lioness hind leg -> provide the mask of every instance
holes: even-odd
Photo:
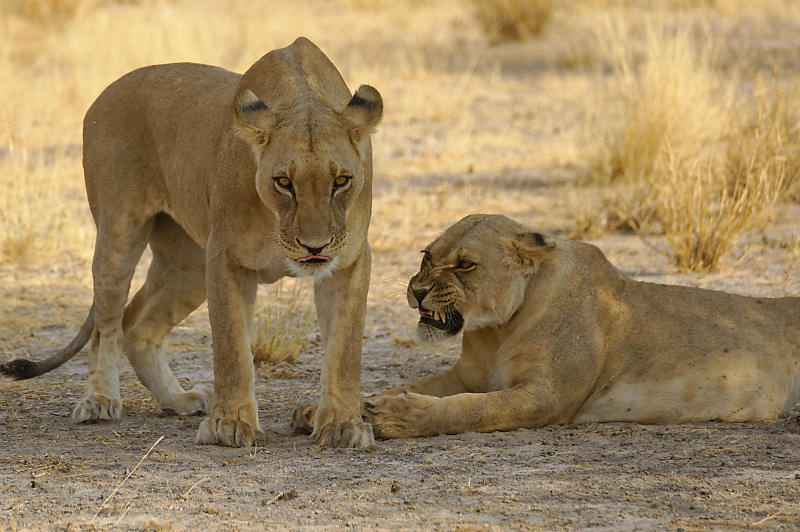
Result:
[[[85,392],[73,412],[72,417],[77,422],[120,419],[122,407],[119,385],[119,375],[122,352],[122,322],[131,280],[153,225],[153,219],[143,220],[123,215],[110,219],[98,220],[98,231],[93,262],[95,323],[89,360],[89,376]]]
[[[163,342],[170,331],[206,299],[204,252],[171,218],[163,214],[158,216],[150,241],[153,257],[145,283],[133,298],[126,311],[124,322],[125,335],[124,346],[125,352],[139,378],[148,389],[161,409],[181,414],[200,414],[209,412],[212,393],[210,389],[196,388],[185,392],[169,367],[163,348]]]

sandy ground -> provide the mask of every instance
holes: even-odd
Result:
[[[195,446],[193,440],[200,418],[161,415],[128,366],[121,377],[126,412],[121,422],[75,426],[68,417],[82,390],[88,366],[85,353],[48,375],[26,382],[0,381],[0,530],[67,529],[181,530],[193,528],[249,530],[368,529],[721,530],[750,528],[796,530],[800,523],[800,436],[784,421],[736,424],[709,423],[678,426],[645,426],[633,424],[596,424],[382,442],[370,450],[320,450],[304,436],[292,434],[288,423],[295,405],[317,400],[321,352],[315,332],[297,363],[257,370],[256,391],[264,433],[253,450]],[[785,206],[772,224],[747,234],[721,274],[679,275],[661,252],[657,236],[648,242],[635,235],[614,233],[595,241],[621,269],[640,279],[724,289],[745,294],[775,296],[800,294],[795,238],[800,206]],[[404,281],[418,268],[418,254],[410,251],[380,251],[375,252],[363,362],[363,392],[365,396],[439,371],[458,357],[458,344],[426,347],[413,340],[414,313],[404,304]],[[91,300],[87,274],[72,264],[45,268],[0,270],[1,310],[5,323],[37,316],[39,327],[2,340],[22,353],[60,346],[71,338]],[[568,178],[529,177],[487,195],[500,203],[516,199],[535,207],[515,217],[552,234],[566,231],[564,187],[574,188]],[[210,332],[204,307],[179,326],[171,337],[172,362],[177,374],[194,384],[212,382]],[[443,181],[435,178],[402,185],[419,197],[429,197]],[[422,224],[411,250],[422,248],[446,223]],[[395,197],[391,182],[376,187],[376,211]],[[484,190],[478,177],[464,186]]]

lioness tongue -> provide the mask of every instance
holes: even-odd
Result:
[[[309,256],[298,258],[296,262],[329,262],[331,257],[326,256],[318,255],[309,255]]]

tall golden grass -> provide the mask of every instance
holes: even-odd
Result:
[[[760,214],[778,200],[785,183],[785,173],[765,168],[747,172],[728,187],[725,174],[720,172],[715,163],[709,160],[696,160],[689,162],[677,159],[670,152],[662,170],[666,180],[653,189],[658,198],[655,208],[665,236],[671,247],[676,264],[685,271],[709,271],[715,269],[719,262],[730,250],[739,234]]]
[[[621,19],[606,18],[597,42],[604,46],[615,75],[610,96],[618,105],[617,120],[607,123],[607,129],[599,134],[601,142],[596,179],[608,182],[644,182],[657,179],[652,173],[668,142],[673,152],[691,158],[713,146],[723,134],[727,95],[710,65],[715,50],[709,36],[697,39],[689,27],[670,30],[654,23],[646,25],[643,54],[637,50],[637,42],[626,35],[631,31]]]
[[[800,104],[789,94],[794,93],[777,81],[771,87],[762,79],[745,89],[745,80],[731,72],[721,72],[715,65],[716,44],[706,27],[677,27],[651,22],[645,29],[644,48],[637,49],[621,19],[607,19],[598,40],[606,49],[614,74],[608,97],[615,105],[617,119],[604,122],[596,133],[597,143],[594,162],[590,175],[595,184],[613,185],[610,205],[612,224],[626,224],[639,231],[662,230],[669,244],[676,264],[685,271],[707,271],[715,269],[732,247],[737,236],[794,187],[800,172]]]

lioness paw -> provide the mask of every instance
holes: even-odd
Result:
[[[72,414],[72,418],[75,422],[80,423],[89,421],[112,420],[119,420],[122,413],[122,405],[121,398],[117,397],[110,398],[98,393],[91,393],[84,396],[75,407]]]
[[[352,420],[347,421],[331,423],[323,425],[320,430],[312,433],[311,437],[316,440],[319,445],[330,447],[347,448],[364,448],[374,445],[374,437],[371,425],[360,421]]]
[[[338,419],[335,412],[328,408],[318,408],[315,417],[314,430],[311,435],[312,439],[316,440],[319,445],[330,447],[349,448],[364,448],[375,444],[371,425],[363,422],[360,415],[350,419]]]
[[[375,436],[380,439],[405,438],[435,434],[437,432],[426,425],[426,412],[437,398],[409,392],[405,392],[397,395],[376,396],[367,401],[364,415],[364,419],[372,424]]]
[[[305,405],[301,405],[296,408],[293,414],[292,424],[291,425],[293,432],[300,434],[312,434],[314,427],[314,420],[317,409],[317,404],[307,404]]]
[[[218,414],[212,414],[200,424],[195,440],[195,444],[215,444],[232,447],[250,447],[254,444],[256,432],[261,432],[256,415],[248,414],[247,409],[233,410],[232,415]]]
[[[160,408],[166,412],[172,412],[177,414],[192,415],[206,414],[210,411],[212,400],[213,402],[213,391],[205,387],[193,387],[192,390],[181,393],[174,394],[166,400],[161,403]]]

